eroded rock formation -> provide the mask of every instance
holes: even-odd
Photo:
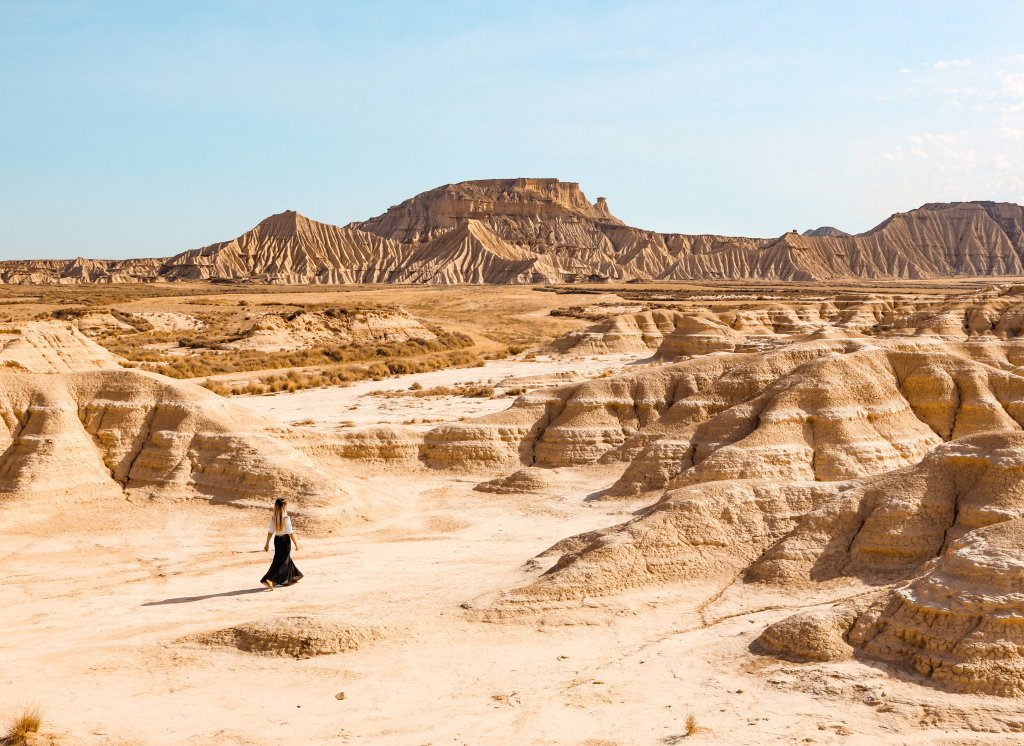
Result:
[[[371,219],[341,227],[311,220],[291,210],[271,216],[235,239],[184,252],[165,260],[0,262],[0,283],[72,283],[171,280],[338,284],[350,283],[519,284],[606,280],[757,279],[786,280],[832,280],[844,278],[919,278],[1024,274],[1024,208],[1014,204],[987,202],[933,203],[906,213],[897,213],[872,230],[854,236],[828,227],[771,239],[661,233],[627,226],[612,215],[603,197],[591,204],[577,184],[553,179],[521,178],[459,182],[424,192]]]
[[[278,432],[243,408],[196,385],[149,373],[119,368],[111,356],[68,325],[38,324],[20,332],[23,344],[8,343],[4,349],[21,361],[16,367],[0,366],[0,499],[58,502],[102,495],[113,497],[128,495],[158,499],[200,498],[219,503],[265,508],[277,497],[287,495],[294,502],[297,518],[313,531],[329,531],[359,514],[359,505]]]

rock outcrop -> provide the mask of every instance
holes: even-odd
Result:
[[[475,283],[518,284],[613,280],[760,279],[800,281],[858,278],[918,278],[1015,275],[1024,273],[1024,208],[1016,204],[988,202],[932,203],[906,213],[897,213],[872,230],[855,236],[828,227],[771,239],[661,233],[627,226],[612,215],[603,197],[591,204],[577,184],[553,179],[523,178],[459,182],[424,192],[371,219],[342,227],[314,221],[290,210],[270,217],[236,238],[185,252],[164,260],[0,262],[0,283],[72,283],[171,280],[198,281],[246,281],[297,284],[399,283],[452,284]]]
[[[18,328],[0,326],[0,370],[40,373],[62,373],[95,370],[119,370],[120,366],[115,356],[83,334],[75,326],[54,322],[34,322]],[[111,322],[118,323],[111,316]]]
[[[200,281],[205,280],[248,280],[273,283],[298,284],[340,284],[388,282],[407,257],[407,248],[393,241],[350,227],[344,228],[311,220],[293,211],[287,211],[267,218],[251,230],[232,240],[185,252],[165,261],[159,270],[160,277],[170,280]]]
[[[258,419],[250,411],[196,385],[145,372],[119,368],[112,358],[77,354],[101,349],[70,326],[60,329],[58,324],[34,324],[21,333],[27,343],[16,346],[22,367],[0,366],[0,501],[29,500],[44,503],[59,503],[100,496],[157,499],[203,499],[211,502],[264,509],[283,494],[294,502],[296,518],[313,532],[328,532],[359,515],[361,506],[319,469],[309,456],[288,443],[283,433]],[[38,339],[48,344],[29,344]]]
[[[959,692],[1024,697],[1024,522],[1019,518],[972,530],[951,544],[943,554],[926,565],[926,570],[913,580],[855,601],[795,615],[769,626],[757,641],[764,650],[779,656],[801,660],[832,661],[856,657],[889,663],[913,672],[945,688]]]
[[[165,260],[156,259],[94,260],[80,258],[69,260],[16,260],[0,261],[0,284],[51,285],[101,284],[114,284],[159,281],[158,271]]]

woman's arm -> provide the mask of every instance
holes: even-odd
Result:
[[[269,551],[269,547],[270,541],[273,535],[271,532],[268,532],[265,544],[264,549],[265,552]]]
[[[290,535],[292,541],[295,549],[298,550],[299,546],[297,540],[296,535],[293,531]]]

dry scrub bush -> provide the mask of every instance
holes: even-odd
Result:
[[[460,383],[453,386],[438,386],[425,389],[419,384],[414,384],[415,388],[411,387],[406,391],[398,390],[378,391],[370,392],[368,395],[386,398],[411,397],[420,398],[428,397],[455,396],[470,398],[494,398],[495,390],[493,385]]]
[[[474,345],[472,338],[461,333],[437,330],[435,340],[415,339],[385,346],[375,345],[322,346],[295,351],[265,352],[253,350],[209,350],[171,358],[145,350],[138,350],[131,354],[113,351],[131,360],[156,363],[149,368],[159,373],[177,378],[193,378],[220,374],[332,364],[376,360],[387,360],[389,369],[391,360],[451,350],[465,349]],[[179,339],[179,347],[200,344],[199,340]],[[420,371],[411,368],[407,370],[391,370],[392,374]],[[202,345],[216,344],[203,340]]]
[[[27,742],[29,735],[38,732],[42,722],[41,710],[36,706],[31,706],[24,709],[21,714],[10,721],[3,742],[4,746],[24,746]]]
[[[685,735],[689,737],[694,735],[698,732],[699,728],[697,721],[694,715],[691,713],[687,715],[686,724]]]
[[[342,385],[364,380],[381,380],[390,376],[434,371],[454,367],[474,367],[482,364],[482,360],[472,352],[461,350],[407,360],[390,360],[369,365],[347,365],[315,370],[301,371],[294,370],[262,376],[253,381],[235,383],[210,380],[201,383],[204,387],[222,396],[249,394],[257,395]]]

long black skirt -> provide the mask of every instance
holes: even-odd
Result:
[[[290,535],[274,536],[274,556],[271,566],[260,582],[270,581],[275,585],[289,585],[301,579],[303,575],[292,561],[290,556],[291,542]]]

